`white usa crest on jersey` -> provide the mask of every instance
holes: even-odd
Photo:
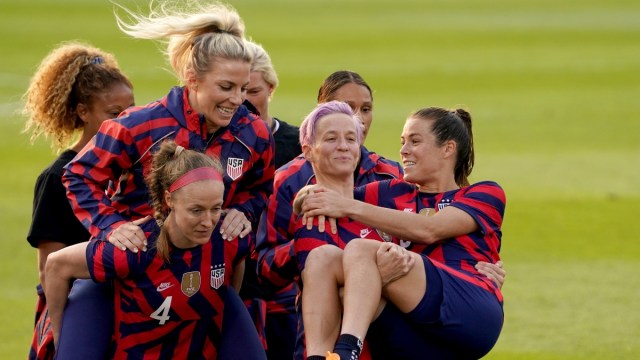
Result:
[[[226,170],[227,175],[233,180],[237,179],[242,175],[243,167],[244,160],[241,158],[228,158]]]
[[[220,288],[224,283],[225,273],[225,269],[224,264],[220,264],[211,267],[210,282],[211,287],[216,290]]]

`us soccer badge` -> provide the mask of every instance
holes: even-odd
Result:
[[[243,165],[244,160],[241,158],[228,158],[227,163],[226,172],[229,177],[233,180],[235,180],[241,176],[242,175]]]
[[[420,210],[419,213],[420,214],[428,216],[432,216],[435,215],[436,212],[434,208],[424,208]]]
[[[190,272],[184,273],[182,278],[181,285],[181,289],[184,294],[189,297],[193,296],[195,294],[199,291],[200,287],[201,279],[200,273],[201,272],[197,271]]]
[[[212,288],[217,290],[224,284],[225,272],[225,264],[220,264],[211,267],[210,282],[211,289]]]
[[[376,231],[381,238],[386,242],[390,242],[393,240],[391,235],[390,235],[385,232],[376,229]]]

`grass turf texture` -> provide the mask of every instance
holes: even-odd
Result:
[[[637,276],[640,271],[640,223],[634,217],[640,206],[640,101],[640,3],[633,1],[462,1],[254,1],[232,1],[245,21],[248,35],[265,46],[271,55],[282,82],[272,102],[272,114],[297,125],[312,107],[322,79],[337,68],[360,72],[375,90],[374,124],[366,146],[386,156],[398,159],[399,135],[406,115],[419,107],[464,105],[473,114],[477,161],[472,180],[495,179],[506,189],[508,200],[502,251],[509,275],[504,289],[506,320],[500,340],[486,359],[624,359],[640,357],[640,281]],[[33,184],[38,173],[55,157],[44,140],[30,146],[27,135],[19,133],[25,120],[15,114],[33,71],[44,55],[63,40],[81,39],[116,54],[124,71],[132,78],[139,105],[162,96],[175,81],[154,43],[129,39],[117,30],[109,1],[33,0],[26,2],[10,0],[0,3],[0,36],[0,156],[4,170],[0,182],[1,243],[0,272],[3,290],[0,294],[0,359],[25,357],[31,336],[37,278],[35,252],[25,241],[30,219]],[[124,5],[136,7],[136,2],[122,1]]]

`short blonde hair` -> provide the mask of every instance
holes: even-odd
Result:
[[[264,48],[259,44],[252,41],[247,41],[247,44],[251,49],[254,54],[254,57],[252,65],[252,72],[260,72],[265,82],[274,88],[274,91],[278,87],[279,81],[275,70],[270,57]]]

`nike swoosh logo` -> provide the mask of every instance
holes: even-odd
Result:
[[[363,238],[370,234],[371,232],[371,230],[369,229],[362,229],[360,232],[360,237]]]
[[[160,292],[164,291],[172,287],[174,284],[167,282],[166,283],[162,283],[157,287],[157,291]]]

